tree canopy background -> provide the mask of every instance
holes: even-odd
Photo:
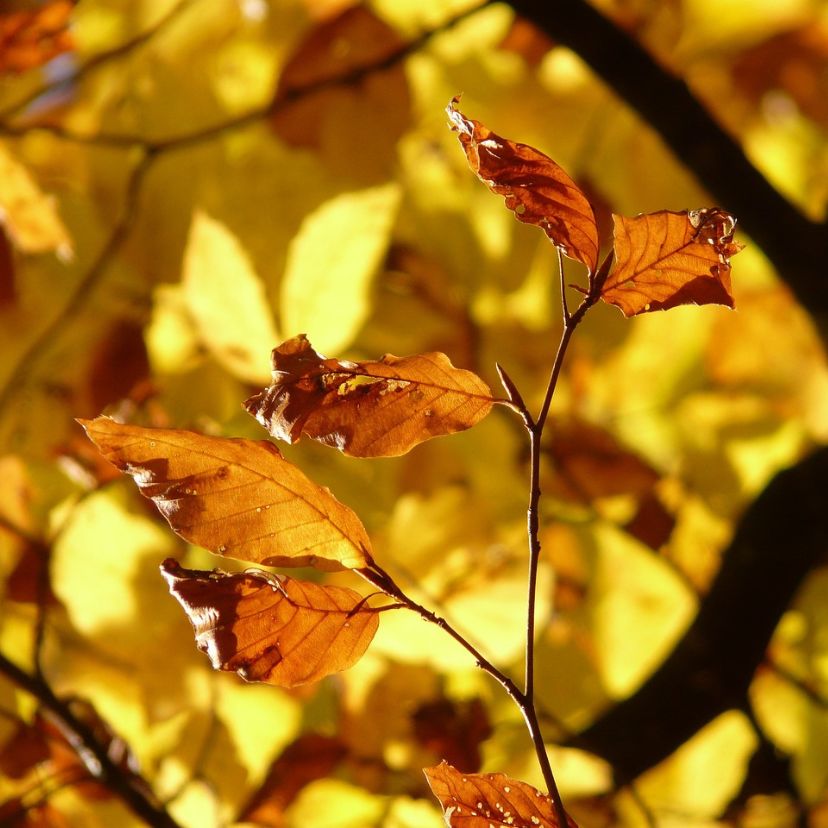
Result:
[[[207,826],[247,821],[280,826],[427,828],[443,824],[419,768],[443,759],[541,784],[523,724],[495,685],[450,641],[415,618],[388,617],[364,660],[347,673],[290,692],[212,672],[157,568],[168,555],[205,570],[220,563],[202,549],[188,548],[94,450],[73,420],[107,411],[131,422],[261,439],[262,433],[240,403],[270,378],[269,350],[301,332],[325,355],[358,359],[440,350],[496,387],[495,361],[506,367],[530,404],[538,405],[560,330],[555,251],[541,233],[520,224],[471,174],[445,123],[444,105],[462,91],[464,110],[501,133],[540,148],[568,170],[601,209],[627,214],[719,204],[737,215],[745,248],[733,265],[737,310],[680,308],[627,321],[613,307],[596,308],[575,335],[556,399],[544,474],[538,687],[552,759],[566,803],[581,825],[828,825],[828,455],[828,371],[825,358],[828,164],[828,8],[815,0],[626,0],[490,3],[450,0],[92,0],[4,5],[0,21],[0,556],[4,587],[0,634],[0,816],[17,825],[141,825],[130,791],[89,783],[81,734],[57,730],[47,711],[57,703],[106,742],[131,791],[133,764],[166,811],[182,825]],[[501,664],[519,671],[523,642],[526,461],[522,431],[501,411],[468,433],[428,443],[400,460],[356,461],[303,442],[285,454],[360,514],[387,569],[425,602],[440,608]]]

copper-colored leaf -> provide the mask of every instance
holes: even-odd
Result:
[[[642,497],[650,493],[660,478],[659,472],[635,453],[620,444],[611,433],[600,427],[582,420],[554,420],[550,433],[550,438],[545,449],[553,463],[553,474],[546,488],[561,498],[587,504],[598,498],[626,494]]]
[[[378,628],[379,612],[367,606],[362,596],[347,588],[322,585],[259,572],[233,574],[182,569],[176,561],[168,558],[160,567],[172,593],[181,604],[193,625],[198,647],[208,655],[215,669],[237,672],[243,679],[291,687],[313,681],[350,667],[362,656]]]
[[[272,385],[245,401],[245,407],[272,435],[289,443],[297,441],[304,435],[356,457],[399,456],[425,440],[470,428],[490,412],[494,400],[487,385],[473,373],[453,366],[444,354],[435,352],[400,358],[388,354],[378,361],[358,363],[325,358],[316,352],[303,334],[280,345],[272,353]]]
[[[406,45],[397,31],[364,4],[350,6],[312,27],[282,68],[272,108],[271,124],[281,139],[290,145],[314,148],[333,158],[348,159],[351,166],[359,155],[359,164],[375,171],[386,169],[396,161],[396,143],[410,125],[410,88],[403,61],[395,59],[405,54]]]
[[[54,0],[36,9],[16,11],[0,15],[0,73],[18,73],[45,63],[57,55],[73,48],[73,39],[68,29],[70,15],[73,9],[73,3],[68,0]]]
[[[359,518],[328,491],[309,480],[300,470],[286,461],[274,445],[265,441],[212,437],[185,430],[152,429],[120,424],[104,416],[91,421],[79,421],[104,456],[121,470],[132,475],[144,496],[151,498],[177,534],[216,553],[271,566],[313,566],[325,570],[366,567],[371,543]]]
[[[485,705],[479,697],[468,700],[458,701],[442,698],[420,705],[412,715],[413,732],[418,742],[452,765],[469,772],[477,770],[482,762],[480,745],[493,733]]]
[[[239,821],[280,828],[286,824],[285,810],[304,787],[313,781],[330,775],[347,753],[347,746],[337,737],[310,732],[303,734],[285,749],[272,764],[263,783],[239,816]]]
[[[451,828],[494,828],[498,826],[531,826],[535,828],[558,828],[559,823],[555,815],[551,798],[528,784],[512,779],[503,774],[463,774],[443,761],[439,766],[425,769],[425,773],[432,791],[442,806],[446,823]],[[569,827],[577,828],[576,823],[569,817]]]
[[[682,212],[662,211],[630,218],[614,215],[615,266],[601,288],[601,298],[619,307],[626,316],[654,310],[664,310],[684,304],[719,304],[734,307],[730,281],[730,257],[743,248],[732,240],[737,220],[731,215],[717,207]]]
[[[457,134],[472,169],[492,191],[505,197],[507,207],[514,212],[519,221],[538,226],[565,255],[586,265],[592,273],[596,269],[599,246],[598,231],[592,208],[584,194],[566,172],[547,156],[533,147],[502,138],[477,121],[467,119],[456,107],[456,97],[447,108],[450,125]]]

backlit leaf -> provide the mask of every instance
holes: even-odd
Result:
[[[598,253],[598,231],[592,208],[586,197],[566,172],[550,158],[533,147],[502,138],[477,121],[467,119],[456,107],[456,97],[447,108],[451,129],[456,132],[472,169],[492,191],[505,197],[506,205],[520,221],[538,226],[565,255],[586,265],[592,273],[596,269]]]
[[[364,323],[370,311],[370,294],[373,279],[385,255],[399,202],[400,190],[396,184],[385,185],[340,194],[329,200],[307,217],[290,245],[281,286],[280,316],[282,329],[286,332],[311,331],[319,347],[329,351],[336,351],[349,345]],[[266,348],[270,348],[279,339],[271,339]]]
[[[618,306],[626,316],[654,310],[664,310],[684,304],[719,304],[734,307],[730,279],[730,257],[743,248],[733,241],[736,219],[717,207],[682,212],[662,211],[630,218],[614,215],[615,266],[601,288],[601,297],[607,302]]]
[[[432,791],[442,806],[446,823],[451,828],[494,828],[498,826],[525,826],[529,828],[558,828],[559,824],[554,812],[552,799],[528,784],[512,779],[503,774],[462,774],[444,761],[438,766],[425,769],[425,774]],[[577,828],[576,823],[569,817],[569,827]]]
[[[133,476],[143,495],[152,499],[177,534],[216,553],[270,566],[294,566],[313,565],[322,570],[366,567],[370,543],[365,528],[354,513],[284,459],[276,447],[270,442],[208,436],[185,430],[151,429],[121,424],[101,416],[93,421],[79,421],[104,456],[121,470]]]
[[[54,0],[37,8],[0,14],[0,73],[19,73],[46,63],[57,55],[74,48],[73,39],[68,27],[74,4],[68,0]]]
[[[405,66],[394,56],[402,56],[406,45],[397,30],[362,3],[352,5],[319,22],[311,28],[292,54],[281,72],[271,114],[271,123],[278,136],[289,145],[317,149],[331,166],[350,176],[356,172],[371,180],[386,176],[396,162],[398,141],[411,123],[411,93]]]
[[[43,193],[29,171],[4,146],[0,145],[0,219],[13,245],[22,252],[32,254],[55,252],[62,260],[68,260],[73,256],[72,242],[58,212],[54,197]]]
[[[304,435],[356,457],[399,456],[425,440],[470,428],[488,414],[494,401],[486,384],[472,372],[454,367],[444,354],[435,352],[401,358],[386,354],[381,360],[361,363],[324,358],[314,350],[305,336],[300,335],[280,345],[272,354],[272,384],[245,402],[246,409],[274,436],[289,443],[296,442]]]
[[[379,622],[379,612],[367,606],[359,594],[347,588],[322,585],[259,572],[233,574],[183,569],[175,560],[167,559],[160,567],[172,593],[181,604],[193,625],[198,647],[208,655],[215,669],[237,672],[244,679],[291,687],[317,680],[350,667],[361,657],[373,637]]]
[[[266,374],[265,354],[279,338],[263,284],[239,240],[220,222],[198,210],[193,217],[184,258],[182,282],[184,299],[204,345],[210,350],[220,364],[244,381],[259,382]]]

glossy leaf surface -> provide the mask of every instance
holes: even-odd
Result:
[[[109,461],[134,478],[142,493],[153,501],[175,531],[184,538],[216,553],[270,566],[314,566],[323,570],[365,567],[370,541],[359,518],[324,488],[310,481],[301,471],[286,461],[271,442],[214,437],[183,430],[151,429],[121,424],[102,416],[92,421],[80,421],[90,438]]]
[[[215,669],[237,672],[243,679],[290,687],[317,680],[352,666],[362,655],[376,632],[380,614],[365,604],[362,596],[351,590],[256,572],[234,574],[183,569],[175,560],[167,559],[161,566],[162,574],[193,625],[198,647],[208,655]]]
[[[272,385],[246,401],[245,408],[274,436],[291,444],[305,435],[356,457],[399,456],[424,440],[468,429],[488,414],[494,401],[488,386],[472,372],[454,367],[444,354],[435,352],[401,358],[386,354],[380,361],[352,362],[324,358],[314,350],[305,336],[301,335],[281,344],[272,354]]]

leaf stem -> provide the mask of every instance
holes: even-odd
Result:
[[[566,301],[563,262],[560,257],[560,272],[562,311],[564,327],[550,374],[540,412],[534,421],[528,411],[523,412],[530,441],[530,472],[529,503],[527,511],[527,529],[529,552],[525,663],[525,677],[522,710],[549,793],[553,800],[557,818],[561,827],[568,825],[566,814],[547,755],[535,707],[534,692],[534,665],[535,625],[538,572],[541,548],[539,536],[540,466],[543,433],[564,360],[572,335],[588,310],[598,300],[598,289],[590,290],[574,313],[570,313]]]
[[[369,582],[400,603],[393,608],[403,607],[415,612],[425,620],[441,628],[473,656],[478,667],[494,678],[503,686],[507,693],[522,710],[525,703],[525,697],[513,680],[495,666],[469,641],[444,618],[413,600],[396,583],[391,576],[369,557],[369,568],[357,570],[359,574]]]

